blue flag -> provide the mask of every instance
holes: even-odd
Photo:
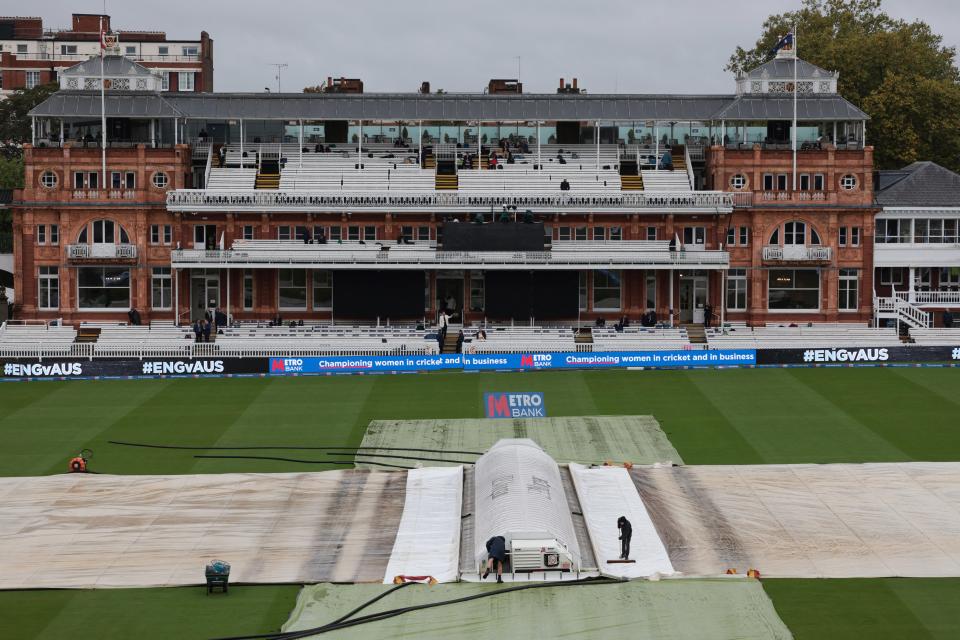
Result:
[[[780,50],[788,46],[792,46],[793,42],[793,34],[794,33],[790,32],[782,37],[777,43],[771,51],[772,54],[776,54]]]

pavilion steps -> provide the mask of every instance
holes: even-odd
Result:
[[[435,189],[439,191],[442,190],[458,190],[458,174],[436,174],[435,179]]]
[[[702,324],[692,324],[685,324],[684,327],[686,330],[689,341],[692,344],[706,344],[707,342],[705,329]]]
[[[621,185],[621,191],[642,191],[644,188],[643,183],[643,179],[641,175],[620,175]]]
[[[278,160],[263,160],[260,165],[255,181],[255,189],[270,189],[274,190],[279,189],[280,181],[280,169]]]
[[[76,343],[93,343],[97,342],[101,331],[101,327],[91,327],[81,326],[77,332],[74,341]]]

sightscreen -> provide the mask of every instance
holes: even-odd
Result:
[[[486,271],[485,276],[486,314],[488,318],[500,320],[512,319],[525,321],[531,317],[538,319],[571,319],[577,317],[579,305],[579,279],[578,272],[572,271]]]
[[[335,318],[354,319],[398,319],[402,318],[411,319],[422,318],[424,314],[424,291],[425,277],[423,271],[396,270],[398,271],[364,270],[362,271],[336,271],[333,275],[333,314]]]
[[[479,225],[466,222],[450,222],[443,225],[442,247],[444,251],[544,251],[544,227],[542,223],[490,223]]]

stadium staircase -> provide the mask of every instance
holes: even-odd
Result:
[[[462,325],[454,325],[450,324],[448,327],[441,353],[444,354],[453,354],[457,353],[457,342],[459,333],[462,328]]]
[[[435,169],[436,165],[436,159],[433,154],[432,150],[424,150],[423,165],[423,169]]]
[[[688,339],[691,344],[707,344],[706,332],[704,326],[701,324],[688,324],[683,325],[686,331]]]
[[[621,191],[643,191],[643,178],[639,175],[620,175],[621,185]]]
[[[576,345],[584,344],[588,344],[592,345],[594,342],[592,333],[592,329],[589,327],[580,327],[575,335],[574,341]]]
[[[456,173],[452,174],[443,174],[437,173],[435,176],[435,189],[439,191],[442,190],[458,190],[458,176]]]
[[[874,297],[874,314],[876,319],[891,319],[896,320],[910,328],[931,328],[933,318],[931,313],[927,312],[912,304],[906,299],[900,295],[895,295],[891,297]]]
[[[97,342],[101,332],[101,328],[97,327],[87,327],[81,326],[76,335],[74,341],[76,343],[93,343]]]
[[[279,189],[280,181],[280,175],[279,160],[262,160],[257,172],[255,183],[255,189]]]

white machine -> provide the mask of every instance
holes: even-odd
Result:
[[[512,572],[564,571],[575,572],[580,571],[580,552],[558,464],[531,439],[505,439],[499,441],[477,460],[475,468],[475,557],[480,571],[487,561],[486,541],[495,536],[504,536]]]

